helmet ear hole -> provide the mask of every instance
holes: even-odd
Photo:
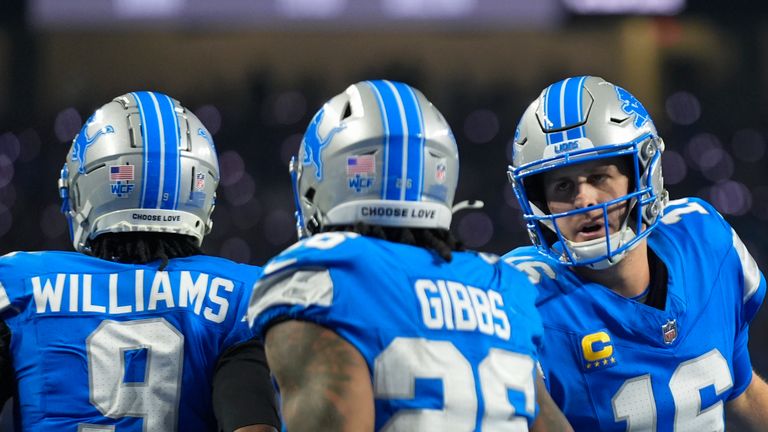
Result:
[[[81,207],[80,202],[80,195],[79,186],[76,182],[70,186],[69,195],[70,193],[70,205],[71,205],[70,209],[74,211],[78,211]]]
[[[321,227],[315,215],[313,215],[307,219],[306,224],[307,231],[311,234],[314,234],[319,232]]]
[[[312,202],[314,198],[316,192],[314,188],[310,187],[307,191],[304,196],[309,202]]]

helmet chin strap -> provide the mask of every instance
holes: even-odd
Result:
[[[289,171],[291,178],[294,199],[296,224],[297,235],[300,240],[311,235],[307,229],[304,212],[301,203],[301,199],[299,191],[299,185],[300,165],[297,156],[292,156],[289,165]]]

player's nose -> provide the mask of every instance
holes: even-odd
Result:
[[[581,181],[576,184],[576,192],[574,202],[574,206],[577,208],[583,208],[598,204],[598,193],[597,189],[586,181]]]

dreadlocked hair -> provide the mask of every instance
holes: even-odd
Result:
[[[126,232],[128,233],[106,233],[98,236],[90,242],[92,255],[105,260],[135,264],[144,264],[158,259],[162,261],[159,270],[164,270],[170,259],[204,254],[193,237],[185,235],[166,233]]]
[[[362,235],[403,244],[421,247],[432,251],[449,263],[452,259],[452,251],[463,251],[465,246],[457,239],[453,235],[449,230],[441,229],[410,228],[396,227],[388,227],[376,225],[370,225],[360,222],[353,225],[342,225],[325,227],[327,231],[350,231]]]

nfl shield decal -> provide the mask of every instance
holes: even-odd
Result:
[[[435,180],[439,183],[444,183],[446,178],[446,174],[447,168],[446,161],[445,159],[441,159],[436,165],[435,172]]]
[[[196,172],[195,177],[194,188],[193,186],[194,191],[203,191],[205,188],[205,183],[206,177],[205,173],[197,173]]]
[[[195,207],[202,208],[205,203],[206,195],[205,191],[206,181],[206,173],[195,173],[191,191],[189,199],[187,203],[191,206]]]
[[[676,320],[668,320],[667,323],[662,326],[663,339],[666,344],[672,344],[676,340],[678,333],[677,329]]]

